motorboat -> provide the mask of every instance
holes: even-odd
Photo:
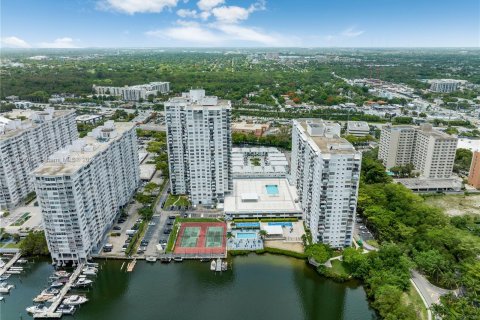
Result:
[[[54,298],[58,297],[54,295],[45,295],[41,294],[39,295],[33,299],[33,302],[38,303],[42,303],[47,302],[53,298]]]
[[[153,256],[148,256],[147,258],[146,256],[146,261],[149,262],[155,262],[157,261],[157,257]]]
[[[98,268],[99,264],[97,263],[90,262],[86,262],[86,266],[89,267]]]
[[[172,259],[173,258],[167,257],[163,257],[160,259],[161,263],[170,263]]]
[[[93,281],[85,278],[79,278],[75,284],[74,283],[74,287],[85,287],[90,285],[94,282]]]
[[[181,257],[175,257],[172,259],[176,262],[182,262],[183,260],[183,258]]]
[[[75,306],[76,305],[80,305],[88,301],[88,300],[86,297],[78,295],[71,295],[63,300],[63,304]]]
[[[57,271],[53,274],[56,276],[62,278],[67,277],[71,276],[69,275],[71,274],[63,270],[59,270],[61,271]]]
[[[39,313],[42,312],[46,312],[48,311],[48,307],[47,306],[43,304],[41,304],[32,306],[26,308],[26,311],[31,314]]]
[[[59,281],[56,281],[52,283],[51,282],[50,287],[55,288],[60,288],[64,286],[64,283]]]
[[[89,267],[85,267],[82,271],[83,274],[86,275],[96,275],[98,271],[98,269],[97,268]]]
[[[6,274],[1,276],[0,277],[0,281],[4,281],[10,278],[11,275],[10,274]]]
[[[208,262],[211,260],[208,258],[202,258],[201,257],[200,262]]]
[[[57,309],[56,311],[62,313],[62,314],[73,315],[75,313],[76,309],[73,305],[69,305],[61,304]]]
[[[57,289],[52,287],[50,287],[46,289],[41,292],[41,295],[48,295],[53,296],[51,295],[56,295],[61,291]]]
[[[15,288],[15,286],[7,283],[5,282],[1,282],[0,285],[0,293],[9,293],[11,289]]]
[[[227,261],[223,261],[221,266],[221,270],[224,271],[226,271],[228,266],[228,265]]]
[[[24,264],[28,263],[28,260],[24,259],[20,259],[15,262],[19,264]]]
[[[216,270],[216,266],[217,264],[215,260],[212,260],[210,265],[210,269],[211,271],[215,271]]]

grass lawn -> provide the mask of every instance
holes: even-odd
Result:
[[[169,194],[166,201],[165,200],[164,208],[167,209],[171,206],[173,205],[180,206],[188,206],[191,204],[190,203],[187,196],[181,195],[177,195],[179,196]]]
[[[21,241],[17,243],[9,243],[5,246],[2,248],[11,249],[15,249],[20,247]]]
[[[350,273],[349,273],[348,269],[344,266],[343,261],[337,260],[333,260],[332,262],[331,260],[332,268],[332,272],[344,276],[349,276]]]
[[[379,243],[375,240],[371,239],[372,240],[368,240],[365,242],[371,246],[378,248],[380,247]]]
[[[456,216],[466,214],[475,214],[480,215],[480,194],[474,195],[441,195],[429,196],[425,197],[426,203],[443,209],[446,214],[450,216]]]
[[[403,294],[402,298],[407,305],[411,305],[412,307],[415,311],[418,319],[421,320],[426,320],[428,319],[427,310],[420,296],[414,287],[411,285],[409,290]]]
[[[173,251],[174,244],[178,234],[178,232],[180,228],[180,223],[177,221],[175,221],[174,226],[171,233],[170,233],[169,237],[165,251],[167,253],[169,253]]]

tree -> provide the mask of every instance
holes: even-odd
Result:
[[[309,246],[308,247],[305,251],[305,253],[319,263],[324,263],[330,258],[332,254],[332,250],[331,249],[328,245],[324,244],[317,243]]]
[[[48,245],[43,231],[33,231],[35,232],[30,232],[20,244],[20,248],[22,255],[31,256],[49,255]]]
[[[159,186],[159,185],[153,182],[148,182],[144,187],[144,191],[151,194],[160,187]]]
[[[462,148],[460,148],[456,150],[456,152],[454,166],[453,171],[457,173],[464,172],[468,172],[470,168],[472,160],[473,155],[472,151]]]

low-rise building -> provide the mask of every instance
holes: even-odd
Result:
[[[148,84],[137,85],[131,86],[118,87],[106,86],[99,86],[93,85],[93,89],[96,94],[110,96],[120,96],[123,100],[128,101],[134,101],[147,100],[150,95],[164,94],[170,91],[170,82],[151,82]]]
[[[285,178],[288,172],[288,162],[285,155],[276,148],[270,147],[255,147],[249,148],[232,148],[232,170],[233,178],[237,179],[244,178],[250,179],[251,178]]]
[[[233,123],[232,128],[232,132],[237,132],[241,133],[252,134],[258,137],[262,136],[268,129],[270,125],[265,123],[261,124],[256,123],[240,122],[236,122],[238,123]]]
[[[352,135],[357,137],[361,137],[366,136],[370,134],[370,128],[367,122],[361,121],[348,121],[347,124],[347,133],[348,135]]]
[[[77,122],[75,123],[88,124],[94,124],[103,120],[103,115],[90,115],[84,114],[86,115],[81,115],[76,117],[75,121]]]

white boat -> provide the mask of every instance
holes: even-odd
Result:
[[[16,286],[6,283],[7,282],[3,282],[1,283],[0,284],[0,293],[9,293],[11,289],[12,289]]]
[[[8,279],[8,277],[9,279],[11,275],[10,274],[6,274],[1,276],[0,277],[0,281],[4,281]]]
[[[157,257],[153,256],[148,256],[147,258],[146,256],[146,261],[149,262],[155,262],[157,261]]]
[[[19,264],[24,264],[28,263],[28,260],[24,259],[20,259],[15,262]]]
[[[38,304],[40,305],[36,305],[28,307],[26,309],[27,312],[33,314],[42,312],[46,312],[48,311],[48,307],[42,304]]]
[[[85,287],[90,285],[94,282],[93,281],[85,278],[79,278],[75,284],[73,285],[76,287]]]
[[[77,295],[71,295],[63,300],[63,304],[75,306],[76,305],[80,305],[88,301],[88,300],[86,297]]]
[[[73,315],[75,313],[76,309],[73,305],[69,305],[61,304],[57,309],[56,311],[62,313],[62,314]]]
[[[173,258],[174,262],[182,262],[183,260],[183,258],[181,257],[175,257]]]
[[[8,270],[4,272],[7,274],[21,274],[21,271],[17,270]]]
[[[2,296],[0,296],[0,302],[4,301],[4,297]]]
[[[98,269],[91,267],[85,267],[82,271],[83,274],[86,275],[96,275],[98,271]]]
[[[217,264],[215,260],[212,260],[210,265],[210,269],[211,271],[215,271],[216,269],[216,264]]]
[[[53,288],[51,287],[46,289],[41,292],[41,295],[49,295],[51,296],[56,295],[61,291],[55,288]]]
[[[221,266],[221,270],[224,271],[226,271],[228,267],[228,265],[227,261],[223,261]]]
[[[86,262],[86,266],[89,267],[98,268],[99,264],[97,263],[90,262]]]
[[[51,282],[50,287],[55,288],[60,288],[64,286],[64,283],[59,281],[56,281],[52,283]]]
[[[70,275],[71,274],[63,270],[61,270],[54,273],[55,276],[63,278],[64,277],[69,277]]]

